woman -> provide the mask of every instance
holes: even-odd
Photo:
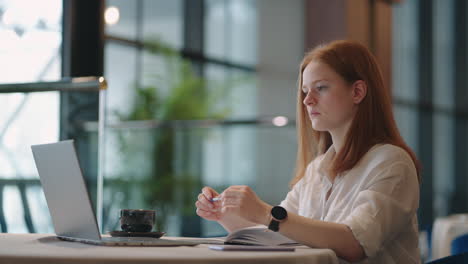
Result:
[[[316,248],[330,248],[341,258],[350,262],[375,263],[419,263],[417,218],[416,213],[419,203],[419,167],[416,157],[400,136],[393,115],[389,91],[384,87],[382,75],[374,57],[364,45],[349,41],[336,41],[316,48],[307,53],[300,66],[297,111],[298,149],[295,179],[291,182],[292,189],[280,206],[272,206],[264,202],[247,186],[231,186],[220,194],[208,187],[204,187],[196,203],[198,215],[206,219],[218,221],[229,232],[245,227],[261,224],[305,245]],[[220,200],[212,203],[211,198],[218,196]]]

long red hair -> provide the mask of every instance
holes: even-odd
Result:
[[[404,141],[399,132],[393,115],[390,91],[385,88],[381,71],[375,58],[367,48],[361,44],[353,41],[341,40],[318,46],[306,54],[300,65],[298,81],[297,104],[297,130],[298,146],[295,176],[291,182],[292,187],[304,176],[308,164],[317,156],[324,153],[332,144],[331,134],[325,131],[317,131],[312,128],[310,120],[303,102],[305,96],[302,91],[303,71],[311,61],[327,64],[350,85],[359,80],[363,80],[367,85],[367,93],[365,97],[360,103],[348,132],[342,149],[336,154],[330,169],[330,173],[335,176],[354,167],[372,146],[379,143],[386,143],[401,147],[409,154],[416,166],[418,181],[421,182],[420,165],[415,154]]]

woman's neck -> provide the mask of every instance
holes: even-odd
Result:
[[[347,133],[351,124],[351,121],[349,121],[342,126],[336,129],[332,130],[329,131],[330,134],[332,139],[332,143],[334,147],[336,153],[339,153],[345,143]]]

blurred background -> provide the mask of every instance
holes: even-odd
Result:
[[[276,205],[285,197],[294,168],[296,151],[295,112],[298,67],[304,53],[318,44],[336,39],[354,39],[367,45],[379,59],[387,86],[392,92],[395,115],[403,137],[416,152],[423,165],[421,200],[419,212],[420,228],[425,230],[439,217],[468,211],[467,76],[467,0],[248,0],[103,0],[89,1],[67,0],[0,0],[0,232],[22,233],[29,232],[53,233],[50,217],[30,150],[30,145],[75,138],[80,161],[102,232],[119,229],[118,216],[120,208],[158,209],[158,228],[174,236],[218,236],[226,233],[218,224],[200,219],[195,213],[194,203],[201,187],[208,185],[220,191],[232,184],[250,185],[262,199]],[[85,92],[66,90],[80,76],[104,76],[109,86]],[[33,87],[54,87],[58,85],[65,89],[42,91]]]

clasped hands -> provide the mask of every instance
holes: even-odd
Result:
[[[267,225],[270,220],[270,211],[272,206],[261,200],[249,186],[230,186],[220,194],[210,187],[204,187],[198,197],[198,199],[195,204],[197,208],[196,213],[201,217],[208,220],[217,221],[222,221],[226,219],[234,219],[239,218],[257,224],[262,224]],[[212,201],[210,200],[215,197],[219,197],[219,201]]]

